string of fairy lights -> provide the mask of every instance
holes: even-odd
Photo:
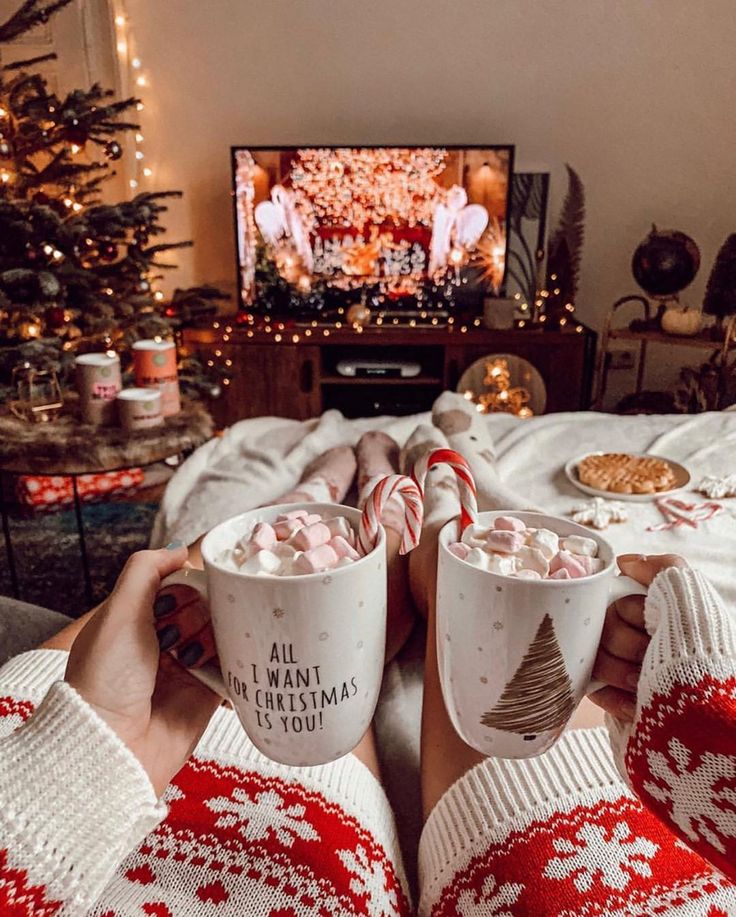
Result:
[[[123,95],[140,95],[150,84],[150,79],[136,46],[135,37],[124,0],[117,0],[113,5],[113,18],[115,33],[115,44],[118,57],[121,91]],[[151,178],[155,172],[149,163],[144,147],[145,137],[140,129],[133,134],[133,169],[128,180],[129,189],[134,192]],[[136,107],[139,114],[145,110],[145,103],[139,100]]]

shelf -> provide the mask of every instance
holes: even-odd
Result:
[[[638,332],[625,328],[611,330],[609,334],[610,339],[652,343],[666,344],[674,346],[694,347],[696,348],[718,350],[723,347],[723,340],[714,340],[701,334],[696,336],[674,335],[656,331]]]
[[[438,377],[417,376],[413,377],[381,377],[371,376],[365,377],[361,376],[352,377],[336,375],[322,376],[319,380],[319,384],[332,386],[343,385],[377,385],[392,386],[396,385],[433,386],[439,386],[443,384],[443,380]]]

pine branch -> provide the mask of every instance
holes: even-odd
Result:
[[[9,72],[20,71],[32,66],[57,59],[57,55],[54,51],[33,58],[11,62],[3,66],[0,70],[4,72]]]
[[[28,32],[39,24],[45,24],[54,13],[70,4],[73,0],[53,0],[49,3],[45,3],[41,0],[24,0],[19,9],[6,20],[0,27],[0,43],[7,43]]]

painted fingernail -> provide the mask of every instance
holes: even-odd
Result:
[[[177,550],[184,547],[184,542],[179,539],[174,539],[166,545],[166,549],[172,551]]]
[[[188,644],[177,653],[177,658],[180,663],[185,666],[191,666],[195,664],[201,656],[203,652],[203,646],[197,641]]]
[[[176,597],[171,593],[157,596],[153,604],[154,616],[158,618],[173,612],[177,605]]]
[[[157,637],[161,650],[166,650],[170,648],[176,643],[180,636],[180,632],[178,626],[171,624],[173,625],[168,625],[159,631],[158,630]]]

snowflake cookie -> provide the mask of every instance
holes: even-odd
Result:
[[[702,493],[711,498],[718,499],[732,497],[736,496],[736,473],[722,477],[712,476],[707,476],[702,479],[696,489],[698,492]]]
[[[597,529],[606,529],[610,523],[626,522],[628,518],[627,510],[621,501],[609,501],[599,497],[596,497],[575,506],[571,511],[573,521],[580,524],[589,525]]]

